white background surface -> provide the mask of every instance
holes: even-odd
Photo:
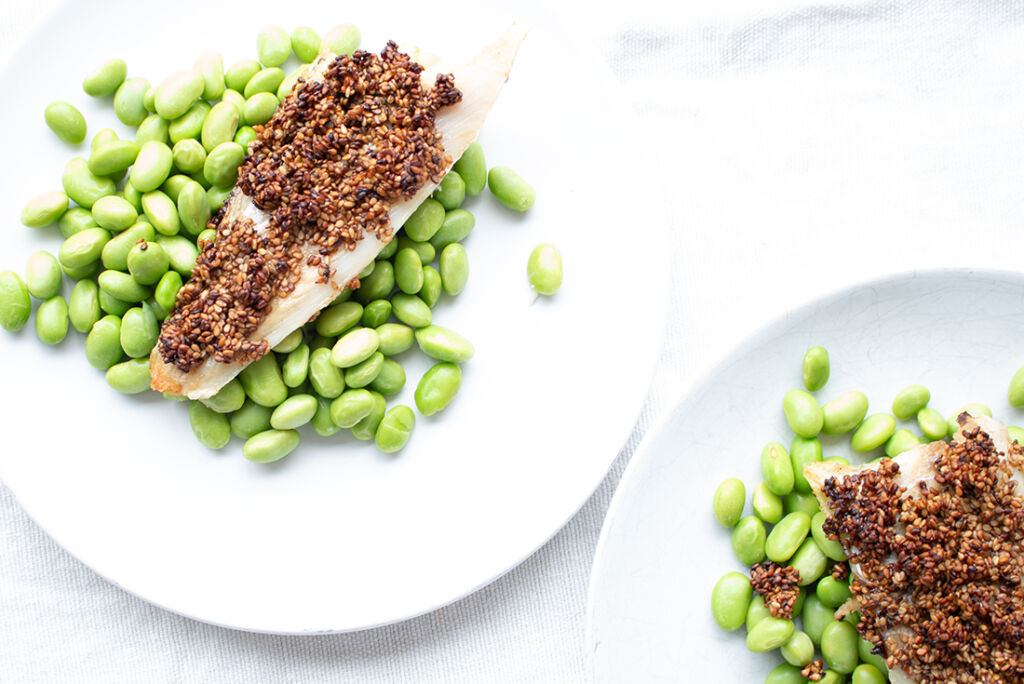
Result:
[[[812,3],[778,0],[768,3],[707,3],[680,11],[676,3],[625,3],[610,11],[583,4],[573,13],[623,82],[642,115],[640,129],[619,135],[620,144],[647,145],[658,157],[654,169],[629,168],[609,186],[626,201],[630,183],[654,183],[668,201],[669,245],[675,264],[668,332],[659,370],[639,424],[608,480],[578,516],[549,545],[509,575],[460,603],[401,625],[348,636],[288,638],[245,635],[207,626],[162,612],[111,587],[54,545],[29,521],[6,492],[0,502],[0,661],[10,679],[18,681],[489,681],[580,681],[584,671],[583,620],[590,563],[604,512],[625,462],[654,416],[671,404],[678,392],[754,328],[819,294],[886,273],[934,266],[983,265],[1014,270],[1018,266],[1024,220],[1024,35],[1024,3],[1017,1]],[[39,0],[28,6],[4,4],[0,16],[0,44],[8,51],[53,4]],[[642,297],[643,263],[626,265],[609,285],[630,279]]]

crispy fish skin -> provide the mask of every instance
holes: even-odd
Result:
[[[513,25],[496,41],[487,47],[472,61],[462,66],[450,67],[438,64],[422,73],[422,82],[429,88],[437,74],[452,73],[463,96],[462,101],[439,112],[435,119],[435,127],[441,134],[444,148],[453,163],[478,136],[485,119],[509,75],[519,48],[526,35],[525,27]],[[386,245],[374,235],[365,233],[353,251],[333,254],[332,265],[336,270],[330,281],[318,284],[320,273],[316,267],[304,267],[295,289],[286,296],[276,298],[272,309],[252,336],[253,340],[266,339],[270,349],[333,301],[339,293]],[[207,398],[215,394],[244,368],[245,364],[221,363],[210,358],[187,374],[162,360],[158,347],[150,355],[151,386],[154,390],[196,399]],[[227,202],[226,219],[250,218],[258,231],[267,230],[269,215],[255,206],[251,199],[236,188]],[[392,206],[389,215],[391,225],[397,229],[434,190],[435,185],[425,184],[412,199]],[[333,56],[324,55],[311,65],[307,76],[311,80],[321,79]],[[311,245],[309,253],[316,252]]]

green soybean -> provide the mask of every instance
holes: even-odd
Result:
[[[823,604],[831,608],[837,608],[847,601],[851,597],[850,586],[845,582],[839,581],[829,575],[821,578],[817,585],[815,590],[816,594]]]
[[[170,148],[162,142],[150,141],[142,145],[129,177],[130,182],[136,189],[143,193],[155,190],[166,180],[173,165],[173,154]]]
[[[906,420],[914,416],[922,409],[926,407],[930,399],[930,393],[928,389],[920,385],[911,385],[900,391],[893,400],[892,405],[892,411],[896,418]]]
[[[278,100],[283,101],[291,92],[297,84],[300,77],[300,69],[285,77],[277,89],[276,94]]]
[[[1015,441],[1024,446],[1024,429],[1016,426],[1006,426],[1008,436],[1011,441]]]
[[[126,394],[137,394],[150,389],[151,379],[148,358],[137,358],[113,365],[106,371],[106,380],[109,386],[119,392]]]
[[[859,637],[854,626],[844,621],[836,621],[826,626],[821,636],[821,652],[827,667],[841,674],[849,674],[855,669],[859,661],[857,645]]]
[[[433,307],[439,300],[443,285],[439,272],[431,266],[423,266],[423,273],[424,283],[418,295],[429,307]]]
[[[34,228],[45,227],[60,219],[69,206],[69,197],[62,191],[51,191],[37,196],[28,202],[22,210],[20,217],[22,223],[26,226]]]
[[[411,348],[414,340],[414,334],[412,329],[405,325],[392,323],[386,323],[376,328],[379,340],[379,350],[387,356],[393,356],[401,353]]]
[[[854,669],[851,677],[851,684],[886,684],[889,680],[880,670],[873,665],[864,663],[858,666]]]
[[[433,365],[423,376],[417,386],[414,397],[416,405],[422,415],[429,416],[439,412],[448,406],[455,396],[461,386],[462,378],[460,368],[453,363],[444,362]],[[743,497],[741,491],[741,510]]]
[[[96,322],[88,333],[85,344],[85,351],[88,362],[95,368],[105,371],[122,359],[123,351],[120,345],[120,333],[121,319],[113,315],[107,315]]]
[[[234,142],[224,142],[219,144],[209,152],[203,168],[203,175],[213,186],[233,186],[237,179],[238,167],[244,160],[246,152],[242,146]]]
[[[456,209],[462,204],[466,196],[466,185],[459,173],[453,170],[446,175],[431,196],[440,203],[444,209],[448,211]]]
[[[262,69],[260,63],[254,60],[242,60],[229,67],[225,73],[225,83],[228,88],[241,93],[249,80]]]
[[[12,271],[2,271],[0,275],[0,327],[11,332],[19,332],[27,323],[31,314],[31,302],[28,289],[22,278]]]
[[[143,285],[156,285],[169,270],[169,260],[165,251],[157,242],[139,242],[130,251],[127,258],[128,270],[136,281]]]
[[[274,93],[268,92],[257,92],[247,99],[243,112],[246,123],[250,125],[259,125],[267,123],[272,117],[279,103],[279,101]]]
[[[413,249],[419,257],[421,264],[428,264],[433,261],[438,251],[428,242],[420,242],[413,240],[408,235],[400,235],[397,240],[397,246],[396,251],[400,251],[404,249]]]
[[[129,183],[125,183],[124,188],[122,193],[125,200],[129,202],[138,213],[142,211],[141,197],[143,195]]]
[[[200,142],[191,138],[187,138],[179,141],[174,144],[172,151],[174,166],[180,171],[188,174],[200,172],[205,164],[206,156],[206,150]],[[203,188],[205,204],[205,191]]]
[[[233,187],[221,187],[213,186],[207,189],[207,196],[212,213],[218,211],[225,203],[233,191]]]
[[[270,353],[247,366],[238,376],[247,396],[259,405],[270,407],[275,407],[281,404],[288,396],[288,389],[283,380],[275,355]]]
[[[90,143],[90,151],[94,152],[98,149],[110,143],[119,141],[119,137],[115,131],[109,128],[102,129],[94,135]]]
[[[75,284],[69,299],[69,317],[72,327],[80,333],[89,333],[92,328],[101,318],[101,309],[99,303],[99,297],[98,286],[91,280],[83,280]]]
[[[186,112],[171,122],[168,127],[168,133],[171,143],[176,143],[182,140],[199,138],[205,119],[211,110],[210,105],[202,101],[197,101]]]
[[[243,447],[243,454],[248,460],[259,463],[268,463],[278,461],[292,452],[300,443],[300,434],[294,430],[277,430],[271,429],[254,435],[247,440]]]
[[[830,362],[828,352],[824,347],[816,346],[808,350],[804,356],[802,372],[804,385],[808,391],[813,392],[819,390],[824,387],[830,377]]]
[[[823,415],[823,422],[822,431],[826,434],[835,435],[849,432],[859,425],[866,415],[868,408],[868,398],[860,391],[850,391],[827,403],[822,407]]]
[[[281,430],[295,429],[310,422],[317,409],[317,401],[315,397],[309,394],[296,394],[288,398],[275,408],[271,416],[271,424],[274,429]]]
[[[919,427],[926,438],[930,440],[936,440],[941,439],[946,436],[947,430],[947,425],[946,420],[941,413],[934,409],[925,407],[919,410],[916,417]]]
[[[233,141],[244,105],[244,99],[240,108],[228,101],[223,101],[215,105],[205,118],[201,131],[201,142],[206,152],[210,152],[221,144]]]
[[[731,545],[736,556],[744,565],[753,565],[765,560],[765,551],[766,533],[764,525],[760,519],[755,516],[746,516],[737,523],[731,534]]]
[[[291,388],[297,388],[305,382],[308,376],[309,368],[310,349],[308,345],[301,343],[298,347],[289,353],[281,367],[282,371],[282,377],[285,385]]]
[[[331,401],[327,398],[317,395],[317,408],[310,422],[315,432],[320,436],[327,437],[335,434],[342,429],[334,423],[330,415],[330,409]]]
[[[469,278],[469,266],[467,254],[463,246],[457,242],[447,246],[442,250],[439,262],[442,285],[445,292],[451,296],[458,295],[464,288]]]
[[[796,630],[792,635],[780,648],[780,652],[784,659],[791,665],[803,667],[807,665],[813,660],[815,652],[815,647],[813,642],[809,636],[804,632]]]
[[[802,512],[795,512],[787,515],[772,529],[765,542],[765,554],[771,560],[781,564],[787,561],[794,555],[810,531],[810,516]]]
[[[886,443],[885,448],[886,456],[893,458],[919,445],[920,441],[913,433],[906,429],[901,428],[895,431]]]
[[[228,444],[231,434],[229,420],[227,416],[211,409],[199,401],[191,401],[189,408],[189,417],[192,430],[199,442],[208,448],[216,450],[222,448]]]
[[[815,515],[820,509],[817,500],[813,494],[805,494],[794,491],[783,497],[784,509],[786,513],[799,512],[803,512],[810,516]]]
[[[133,358],[148,357],[154,346],[159,336],[159,325],[155,315],[147,303],[130,309],[124,314],[121,324],[120,335],[122,348],[128,356]]]
[[[352,54],[359,46],[361,40],[361,36],[358,28],[350,24],[344,24],[336,26],[329,30],[322,40],[321,49],[337,55]]]
[[[219,413],[230,413],[239,410],[244,404],[246,399],[245,392],[237,378],[231,380],[212,396],[201,400],[203,404],[212,410]]]
[[[184,277],[190,277],[198,254],[198,247],[188,239],[178,235],[157,235],[156,240],[163,248],[169,259],[171,268],[178,272]]]
[[[266,26],[257,33],[257,53],[259,61],[263,64],[269,66],[277,66],[285,62],[291,53],[291,41],[287,33],[281,28],[277,26]]]
[[[528,280],[532,288],[540,294],[549,296],[555,294],[561,286],[563,278],[562,258],[558,250],[551,243],[544,243],[534,248],[529,257],[527,267]]]
[[[391,299],[393,315],[401,322],[414,328],[423,328],[430,325],[432,321],[432,313],[430,308],[419,296],[402,293],[396,293]]]
[[[135,223],[138,218],[138,214],[135,209],[127,200],[115,195],[100,197],[92,206],[92,215],[99,226],[113,232],[121,232]]]
[[[81,158],[73,158],[66,166],[62,178],[62,187],[69,198],[82,207],[89,209],[101,197],[114,194],[116,189],[115,183],[111,178],[98,176],[91,172],[85,159]]]
[[[387,396],[397,394],[404,387],[406,380],[406,375],[404,370],[400,364],[391,359],[383,358],[382,354],[383,361],[380,369],[375,378],[369,383],[369,387],[382,395]],[[347,380],[348,374],[345,375]]]
[[[63,242],[58,253],[61,264],[68,268],[75,269],[82,269],[97,261],[110,240],[110,233],[101,228],[88,228],[74,234]]]
[[[65,143],[77,145],[85,139],[87,130],[85,118],[78,109],[69,103],[62,101],[55,101],[48,105],[44,112],[44,118],[47,125],[56,136]]]
[[[230,425],[232,433],[241,439],[246,440],[255,435],[270,429],[270,417],[274,409],[262,406],[250,400],[244,399],[244,391],[243,393],[244,404],[230,416]]]
[[[314,61],[319,53],[321,42],[320,38],[316,32],[311,28],[303,26],[294,29],[290,37],[290,43],[292,51],[301,62],[308,63]]]
[[[163,118],[169,120],[176,119],[187,111],[202,95],[205,87],[205,83],[201,74],[192,69],[177,72],[168,77],[156,88],[154,99],[155,111]]]
[[[102,97],[114,94],[123,83],[127,73],[127,66],[123,59],[111,59],[104,62],[88,74],[83,81],[83,89],[86,94],[95,97]]]
[[[455,209],[446,213],[440,229],[429,240],[436,250],[441,250],[450,244],[464,240],[471,232],[475,224],[475,217],[469,212],[462,209]]]
[[[351,428],[370,413],[373,407],[374,400],[370,391],[363,389],[349,389],[334,399],[331,405],[331,418],[336,425],[342,428]]]
[[[795,389],[787,392],[784,397],[783,404],[784,414],[791,429],[798,435],[806,439],[814,437],[821,431],[824,418],[822,409],[815,398],[808,391]]]
[[[783,500],[771,491],[766,483],[760,482],[755,487],[752,493],[752,505],[755,515],[766,523],[773,524],[778,523],[782,518],[784,513]]]
[[[55,295],[41,303],[36,312],[35,327],[38,338],[48,345],[55,345],[64,340],[68,332],[69,320],[68,306],[63,297]]]
[[[345,390],[344,375],[331,361],[331,350],[327,348],[318,348],[311,352],[309,362],[308,377],[313,388],[319,395],[330,399],[338,396]]]
[[[149,297],[152,293],[151,289],[139,283],[129,274],[118,271],[105,270],[98,276],[97,281],[100,289],[123,302],[140,302]]]
[[[769,489],[777,495],[784,496],[793,490],[795,479],[792,462],[788,453],[783,445],[777,443],[770,443],[763,448],[761,456],[761,469],[762,477]]]
[[[145,92],[143,96],[143,105],[147,112],[151,113],[151,114],[156,112],[155,103],[155,97],[156,87],[150,87]]]
[[[348,332],[340,338],[331,350],[331,360],[334,365],[340,368],[349,368],[369,358],[378,350],[379,340],[376,330],[367,328],[360,328]]]
[[[462,363],[469,360],[473,355],[474,349],[471,343],[465,338],[452,330],[436,325],[430,325],[415,331],[415,338],[420,348],[426,355],[438,360],[453,363]]]
[[[421,242],[426,242],[432,239],[441,228],[446,218],[445,209],[437,200],[428,198],[416,209],[405,223],[403,227],[405,234],[413,240]]]
[[[198,182],[189,181],[178,194],[176,203],[177,213],[180,224],[188,234],[197,235],[206,229],[206,225],[211,216],[211,212],[206,192]]]
[[[823,525],[828,516],[825,513],[820,511],[812,517],[811,526],[811,535],[824,554],[830,559],[836,561],[846,561],[846,555],[840,542],[830,538],[826,535],[823,529]]]
[[[373,440],[377,430],[384,417],[387,408],[386,401],[382,395],[377,392],[370,391],[373,398],[373,405],[369,413],[349,429],[354,437],[363,441]]]
[[[298,328],[287,335],[283,340],[273,347],[273,351],[286,354],[290,353],[299,347],[303,343],[304,337],[304,332],[302,328]]]
[[[141,146],[149,142],[154,142],[167,143],[169,140],[169,121],[156,114],[153,114],[145,118],[142,123],[138,126],[136,133],[136,143]]]
[[[517,211],[525,211],[531,208],[535,201],[535,191],[523,178],[507,167],[498,166],[490,169],[488,173],[488,186],[492,194],[504,205],[510,209]]]
[[[807,680],[801,673],[801,668],[786,663],[782,663],[773,669],[766,678],[765,684],[806,684]]]
[[[99,296],[100,306],[104,313],[114,315],[119,318],[125,314],[131,308],[133,303],[129,302],[125,302],[113,296],[105,290],[100,287]]]
[[[107,233],[107,240],[101,244],[101,259],[104,267],[108,269],[126,271],[127,267],[127,255],[139,240],[153,240],[155,236],[155,231],[149,223],[141,222],[134,225],[119,235],[111,239]],[[87,257],[92,258],[89,253],[83,253],[80,257],[84,264]],[[99,242],[101,238],[97,235],[94,239]],[[77,247],[74,253],[78,253]]]
[[[359,289],[354,293],[359,302],[366,304],[378,299],[387,298],[395,286],[395,275],[393,266],[389,261],[379,262],[370,275],[362,279]]]
[[[826,570],[828,563],[828,559],[812,538],[806,538],[790,559],[789,564],[800,574],[799,586],[808,586],[818,580]]]
[[[787,642],[796,629],[792,621],[771,617],[766,617],[748,632],[746,639],[747,648],[754,652],[767,652],[778,648]]]
[[[221,54],[213,51],[209,51],[200,55],[194,64],[194,70],[199,73],[203,81],[203,89],[201,96],[204,100],[212,101],[221,98],[225,89],[223,59]]]
[[[363,306],[356,302],[347,301],[329,307],[323,310],[316,320],[316,332],[327,337],[335,337],[354,327],[360,320],[364,311]]]
[[[712,507],[715,518],[723,526],[731,529],[737,524],[741,517],[745,503],[745,487],[742,481],[736,478],[729,478],[722,482],[715,491],[712,503]]]
[[[1024,407],[1024,365],[1015,372],[1012,377],[1009,384],[1007,393],[1008,401],[1010,405],[1017,408]]]
[[[388,409],[376,430],[374,440],[378,449],[384,453],[396,453],[405,447],[411,437],[415,424],[415,415],[409,407],[402,405],[398,405]]]
[[[394,269],[395,281],[399,289],[404,293],[414,296],[423,286],[423,265],[417,252],[412,248],[399,249],[394,258]]]
[[[94,149],[87,163],[89,170],[97,176],[111,176],[123,172],[135,163],[141,148],[134,142],[130,141],[115,140],[106,143]]]
[[[951,438],[959,429],[959,425],[958,418],[961,414],[966,413],[971,417],[983,416],[992,417],[991,410],[986,405],[978,403],[972,403],[964,406],[953,413],[948,419],[948,434]]]
[[[398,243],[402,236],[393,236],[385,245],[383,249],[379,252],[375,258],[378,261],[389,260],[394,255],[398,248]]]
[[[887,414],[874,414],[864,420],[854,433],[851,439],[851,446],[855,451],[862,452],[870,451],[884,445],[894,433],[896,424],[894,416]]]
[[[58,294],[62,281],[62,273],[58,260],[46,251],[38,251],[29,257],[27,261],[25,282],[29,293],[37,299],[49,299]]]
[[[345,382],[346,386],[353,388],[362,388],[367,386],[376,379],[383,367],[384,356],[379,351],[374,353],[366,359],[346,369],[344,375]]]
[[[822,634],[826,627],[834,621],[834,611],[823,604],[816,595],[812,594],[806,598],[801,614],[803,630],[809,635],[815,644],[820,644]]]
[[[391,314],[392,308],[391,302],[387,300],[377,300],[370,303],[364,308],[360,322],[364,327],[375,328],[386,323]]]
[[[190,182],[197,182],[189,176],[182,174],[175,174],[168,177],[160,187],[160,191],[167,195],[175,204],[183,188]]]
[[[98,227],[89,210],[81,207],[71,207],[62,215],[58,221],[59,229],[62,235],[66,238],[87,228]]]
[[[466,193],[472,196],[477,196],[487,185],[487,171],[485,158],[483,150],[479,142],[474,141],[464,152],[453,168],[460,176],[464,183]]]
[[[724,630],[733,631],[743,626],[752,596],[752,589],[749,579],[741,573],[731,572],[724,575],[719,579],[711,593],[711,609],[715,622]]]
[[[791,442],[790,453],[794,476],[794,489],[802,494],[810,493],[811,488],[803,472],[803,467],[809,463],[822,461],[822,449],[820,441],[816,437],[804,438],[796,435]]]
[[[254,95],[260,93],[266,93],[276,97],[275,94],[277,89],[285,78],[284,71],[276,67],[265,68],[254,74],[246,84],[242,92],[247,101]],[[250,124],[255,123],[246,116],[246,121]]]
[[[872,653],[874,646],[871,642],[861,638],[858,642],[858,650],[860,658],[863,663],[873,665],[882,675],[889,673],[884,658],[877,654]]]

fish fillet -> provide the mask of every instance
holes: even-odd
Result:
[[[422,82],[429,88],[438,74],[452,73],[463,96],[461,101],[439,112],[434,122],[446,153],[454,162],[478,136],[486,118],[510,72],[518,50],[527,33],[524,27],[513,25],[496,41],[487,47],[471,62],[460,66],[433,65],[422,73]],[[276,298],[271,310],[251,337],[253,341],[266,340],[271,348],[308,321],[336,298],[339,292],[371,262],[386,244],[370,233],[365,233],[352,251],[333,254],[331,264],[336,270],[329,282],[318,284],[319,272],[316,267],[304,267],[295,289],[286,296]],[[187,374],[163,360],[157,347],[149,356],[153,390],[200,399],[212,396],[244,368],[246,364],[217,362],[211,356]],[[270,216],[255,205],[251,198],[235,188],[227,202],[226,219],[251,218],[258,232],[266,232]],[[412,199],[393,205],[389,213],[390,223],[397,230],[437,186],[429,183],[420,188]],[[334,55],[323,55],[310,65],[307,80],[320,80]],[[317,250],[310,245],[305,252],[312,254]]]

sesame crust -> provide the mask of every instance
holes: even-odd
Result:
[[[1024,501],[1012,474],[1024,465],[1021,447],[1012,442],[1003,458],[988,435],[976,426],[964,429],[962,442],[932,444],[931,458],[936,475],[932,485],[921,480],[908,490],[900,485],[900,465],[884,458],[878,467],[824,480],[823,493],[832,512],[824,526],[825,533],[841,540],[855,569],[851,590],[860,607],[859,633],[874,645],[873,652],[884,655],[890,668],[900,668],[910,680],[920,682],[1024,682]]]
[[[272,308],[274,300],[294,290],[303,266],[318,268],[321,284],[332,277],[331,256],[342,250],[351,251],[366,232],[386,243],[394,235],[388,214],[392,205],[412,198],[427,182],[438,183],[451,162],[433,122],[438,111],[462,100],[451,75],[438,75],[432,89],[421,85],[422,68],[390,41],[379,56],[363,51],[337,57],[327,68],[322,81],[300,81],[267,125],[254,127],[258,133],[240,170],[236,189],[252,197],[255,205],[270,215],[268,230],[260,232],[245,218],[228,219],[222,210],[210,222],[218,238],[203,248],[190,280],[179,292],[175,307],[164,324],[157,347],[162,360],[187,373],[212,357],[216,362],[243,364],[263,356],[269,349],[268,341],[250,339]]]
[[[751,568],[751,586],[763,599],[773,618],[791,619],[799,596],[800,590],[798,585],[800,578],[799,572],[794,568],[780,565],[771,560],[755,565]]]

